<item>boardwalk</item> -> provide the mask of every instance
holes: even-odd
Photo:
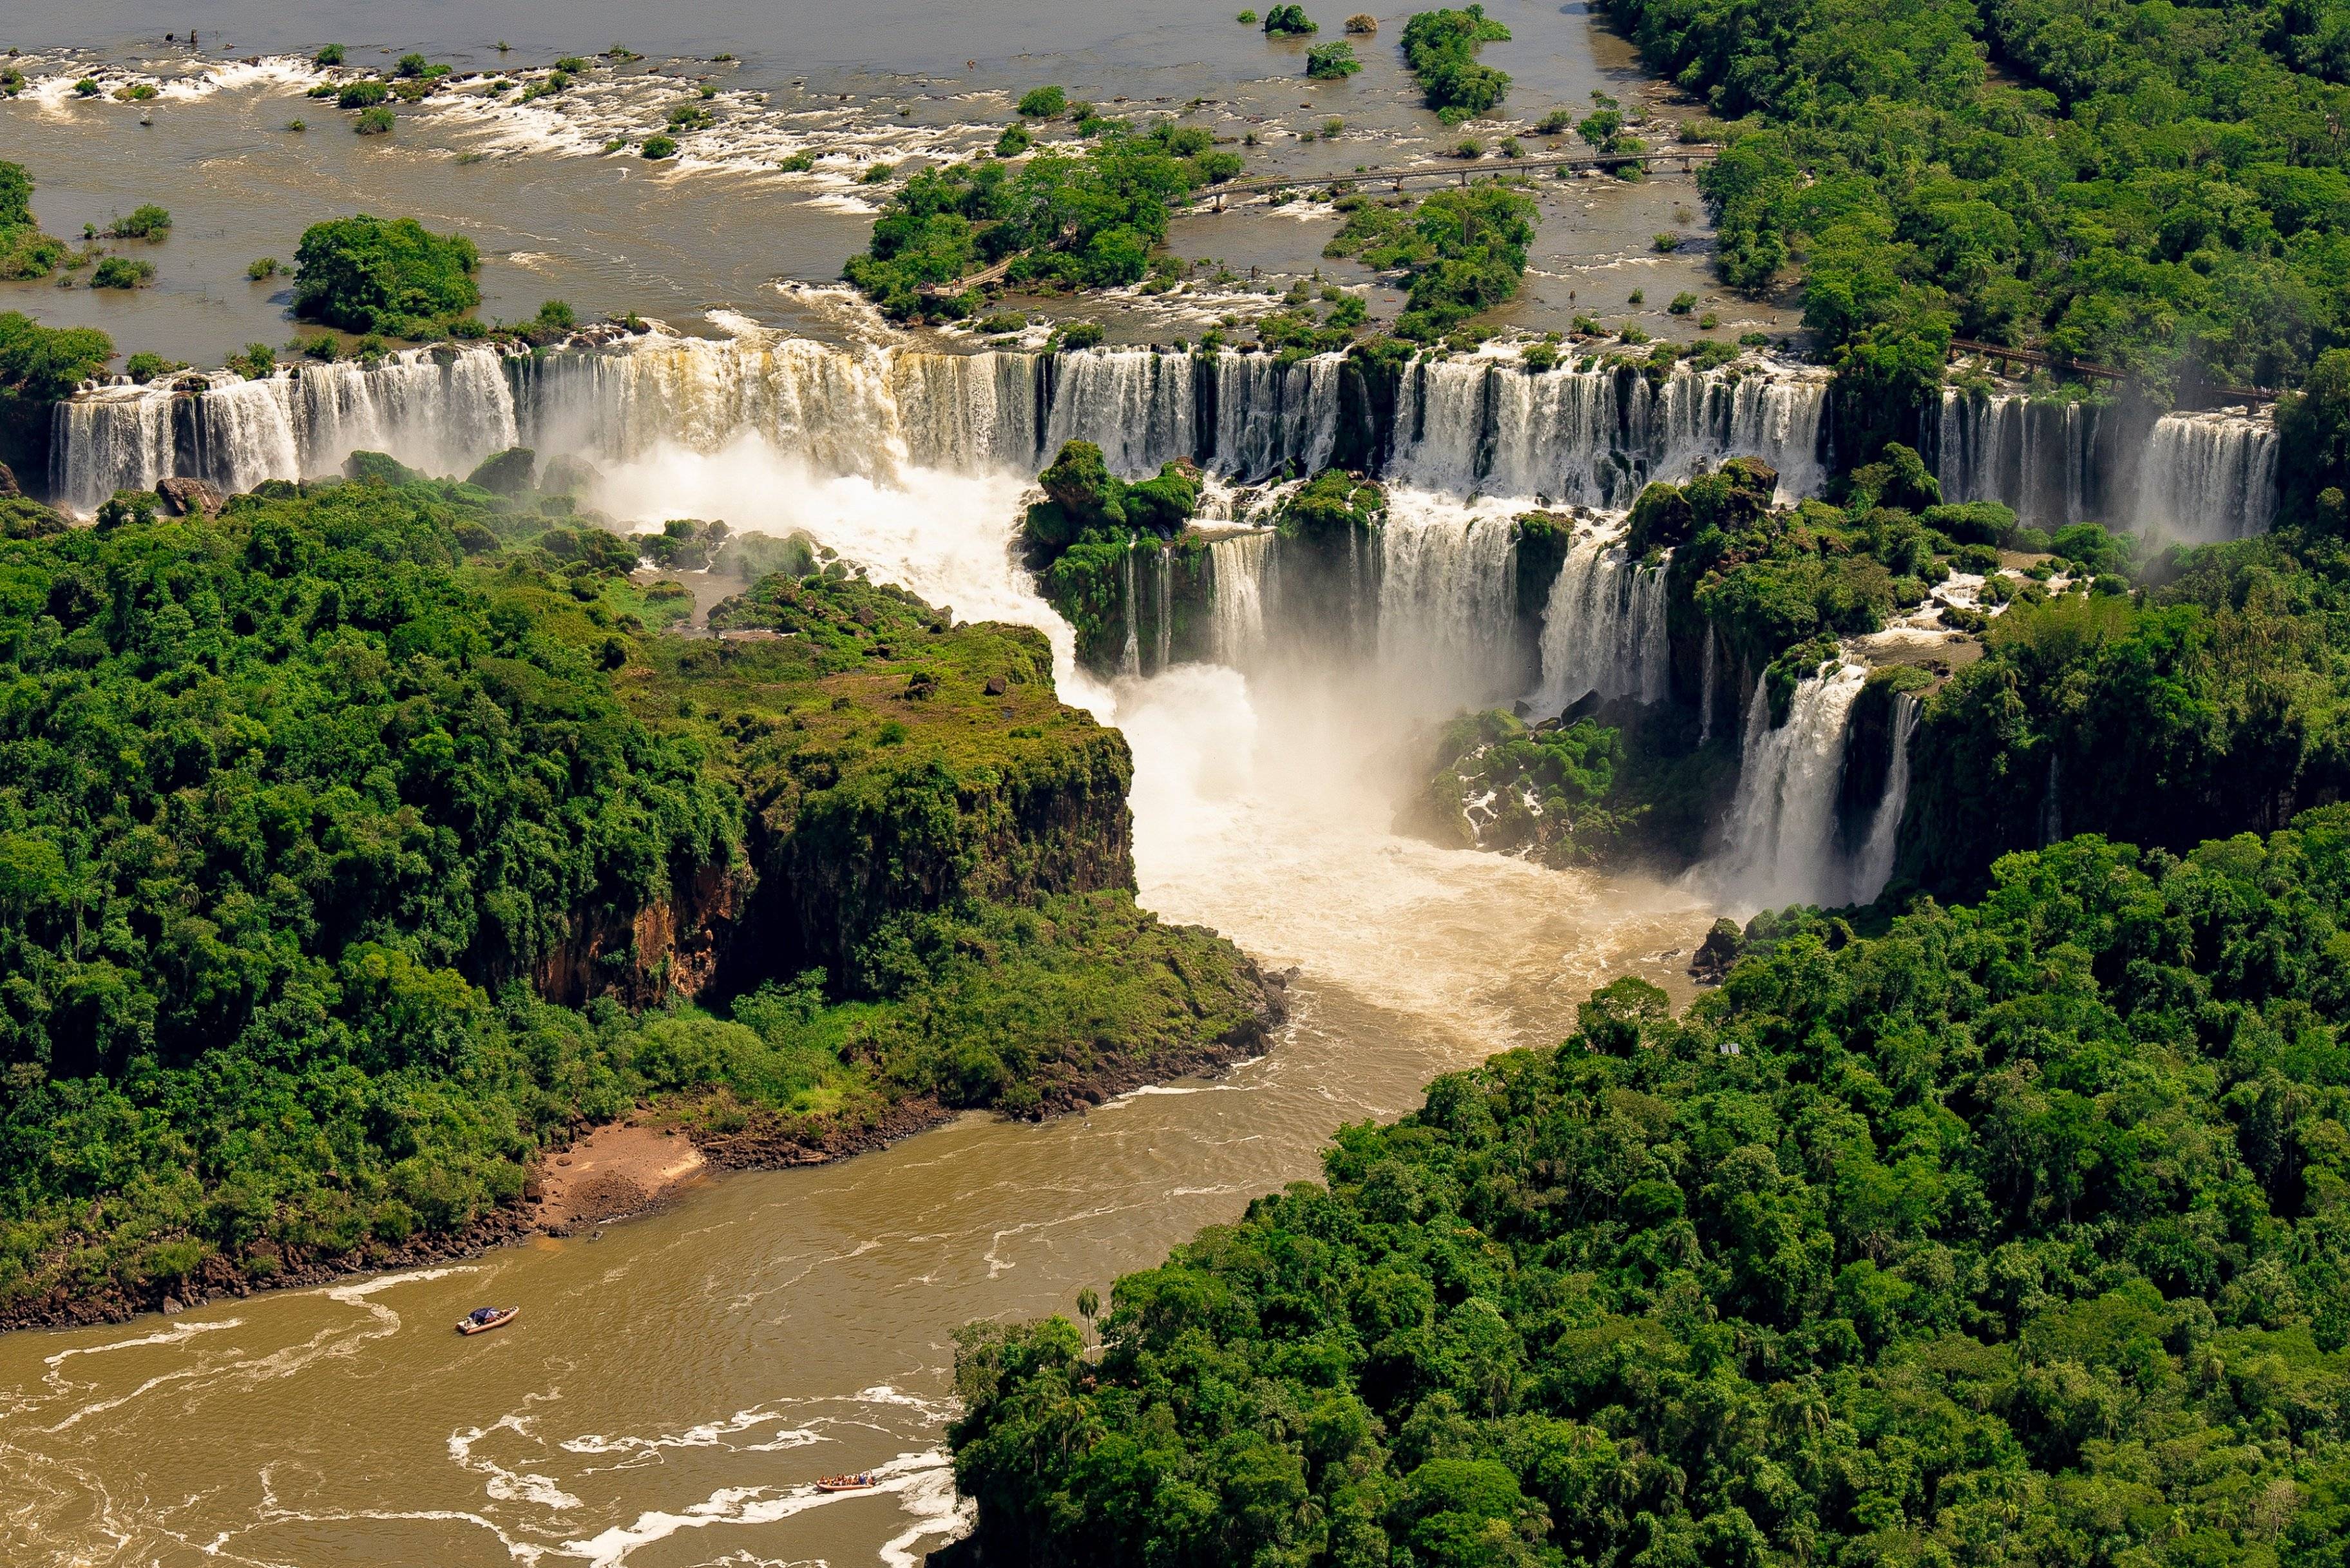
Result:
[[[1531,156],[1513,159],[1463,161],[1362,170],[1348,173],[1228,182],[1197,192],[1189,203],[1221,202],[1225,195],[1257,194],[1311,187],[1387,183],[1399,189],[1404,182],[1435,180],[1468,184],[1476,174],[1495,175],[1539,169],[1606,170],[1635,163],[1650,168],[1677,163],[1685,171],[1713,159],[1720,150],[1709,145],[1630,154]]]
[[[1952,357],[1978,357],[1996,364],[2002,375],[2014,364],[2043,368],[2090,380],[2124,381],[2135,379],[2133,371],[2077,360],[2043,351],[1953,338],[1949,348]],[[2279,394],[2272,389],[2214,386],[2206,389],[2214,396],[2251,403],[2273,402]]]

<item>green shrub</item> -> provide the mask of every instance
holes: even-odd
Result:
[[[345,47],[339,44],[330,44],[319,49],[314,57],[313,64],[321,67],[329,67],[343,65],[345,58]]]
[[[362,136],[389,134],[396,126],[396,112],[388,105],[379,105],[360,111],[354,120],[353,128],[356,134]]]
[[[384,104],[390,95],[390,85],[379,79],[366,78],[343,84],[336,93],[338,107],[347,109],[362,109]]]
[[[871,185],[887,183],[895,177],[895,166],[889,163],[877,161],[868,167],[860,177],[859,183]]]
[[[249,264],[246,274],[249,280],[260,281],[277,275],[281,270],[281,265],[276,257],[261,257]]]
[[[109,255],[99,259],[92,274],[90,286],[96,288],[134,289],[150,284],[156,274],[152,263],[119,255]]]
[[[1049,120],[1061,115],[1068,103],[1064,89],[1058,86],[1045,86],[1030,89],[1018,101],[1015,111],[1024,118]]]
[[[999,158],[1013,158],[1028,151],[1035,143],[1035,138],[1024,125],[1016,122],[1006,126],[1000,135],[993,148],[994,155]]]
[[[641,157],[652,161],[660,161],[672,157],[678,151],[678,143],[667,135],[656,134],[645,139],[640,145]]]
[[[1698,303],[1698,296],[1690,292],[1684,291],[1675,295],[1667,306],[1669,313],[1679,316],[1685,316],[1691,313]]]
[[[1318,26],[1308,17],[1300,5],[1284,4],[1270,6],[1263,16],[1263,31],[1269,36],[1305,36],[1318,33]]]
[[[129,215],[116,218],[107,233],[119,238],[161,239],[168,234],[173,224],[170,213],[161,206],[151,203],[140,206]]]
[[[93,78],[83,78],[76,82],[74,89],[77,95],[85,98],[93,98],[99,96],[101,90],[99,84]]]
[[[1306,74],[1312,78],[1324,80],[1341,80],[1361,71],[1362,65],[1355,57],[1351,45],[1341,40],[1309,47],[1306,57]]]
[[[392,331],[392,323],[421,319],[430,324],[461,315],[480,303],[474,275],[480,260],[475,246],[460,234],[432,235],[413,219],[386,220],[364,214],[311,225],[297,247],[294,289],[295,315],[356,332]]]

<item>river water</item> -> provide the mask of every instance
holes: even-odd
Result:
[[[1213,1082],[1162,1085],[1041,1127],[972,1118],[838,1166],[716,1179],[657,1215],[441,1268],[236,1302],[110,1328],[0,1338],[0,1556],[12,1563],[412,1564],[910,1563],[962,1527],[943,1451],[953,1328],[969,1318],[1057,1311],[1284,1182],[1312,1176],[1332,1128],[1409,1109],[1428,1077],[1503,1048],[1558,1039],[1593,985],[1634,971],[1688,996],[1682,967],[1711,915],[1686,893],[1433,848],[1386,830],[1439,690],[1400,701],[1394,670],[1186,667],[1102,690],[1067,668],[1067,635],[1006,561],[1023,474],[919,472],[825,479],[754,441],[610,463],[597,502],[621,518],[726,514],[738,527],[799,528],[958,612],[1044,624],[1064,651],[1063,693],[1122,726],[1134,742],[1137,864],[1144,903],[1167,918],[1214,925],[1273,967],[1296,966],[1293,1020],[1266,1055]],[[1322,174],[1424,155],[1447,143],[1393,58],[1398,11],[1351,83],[1307,87],[1294,56],[1211,5],[1165,5],[1146,16],[1061,0],[926,6],[523,5],[212,3],[181,16],[110,1],[20,0],[5,23],[36,89],[0,109],[0,151],[33,164],[47,226],[67,234],[151,199],[179,215],[152,289],[131,295],[0,285],[0,307],[106,326],[122,345],[213,363],[230,345],[284,335],[282,289],[243,278],[252,255],[287,255],[306,222],[354,206],[419,213],[481,241],[490,314],[524,315],[554,293],[588,310],[697,317],[708,308],[834,339],[874,329],[820,285],[860,242],[870,213],[847,174],[785,178],[764,165],[801,144],[863,156],[951,155],[991,138],[1018,89],[1053,80],[1103,101],[1206,99],[1227,130],[1257,129],[1270,167]],[[362,140],[300,94],[307,78],[292,64],[199,68],[150,30],[193,22],[210,56],[302,54],[338,37],[360,59],[417,48],[463,67],[533,61],[624,39],[649,57],[555,118],[459,107],[409,114],[393,138]],[[1550,189],[1527,312],[1586,309],[1633,282],[1655,297],[1704,283],[1691,249],[1657,255],[1646,237],[1687,220],[1688,186]],[[1623,45],[1595,31],[1582,6],[1501,3],[1518,40],[1486,56],[1517,77],[1519,113],[1636,87]],[[1333,220],[1260,206],[1179,221],[1178,249],[1290,274],[1314,268]],[[720,83],[730,130],[680,168],[593,155],[599,132],[642,119],[694,78]],[[40,82],[101,67],[186,83],[151,107],[73,101]],[[448,1332],[461,1312],[490,1300],[526,1303],[515,1326],[476,1340]],[[817,1475],[869,1466],[885,1478],[875,1494],[816,1494]],[[1295,138],[1331,114],[1349,122],[1336,143]]]

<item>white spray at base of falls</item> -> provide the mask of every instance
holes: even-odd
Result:
[[[1758,681],[1745,717],[1742,767],[1723,850],[1695,874],[1731,906],[1747,910],[1794,903],[1841,904],[1848,901],[1849,877],[1835,846],[1837,801],[1851,710],[1866,680],[1865,669],[1840,663],[1830,674],[1808,679],[1795,687],[1785,723],[1773,728],[1766,682]]]
[[[1588,694],[1657,702],[1669,693],[1669,662],[1666,611],[1667,566],[1632,561],[1618,529],[1575,541],[1550,590],[1540,637],[1540,689],[1532,704],[1539,714],[1555,714]]]

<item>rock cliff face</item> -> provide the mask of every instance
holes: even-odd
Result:
[[[1134,890],[1129,752],[1124,736],[1056,701],[1048,643],[1029,628],[962,624],[904,594],[859,583],[816,587],[776,576],[712,613],[725,638],[659,639],[650,668],[623,681],[641,714],[700,745],[742,796],[740,845],[710,863],[674,867],[660,893],[583,920],[534,970],[542,994],[570,1005],[604,994],[638,1008],[677,996],[729,995],[819,969],[843,992],[860,991],[859,950],[895,924],[981,903],[1028,908],[1062,896]]]

